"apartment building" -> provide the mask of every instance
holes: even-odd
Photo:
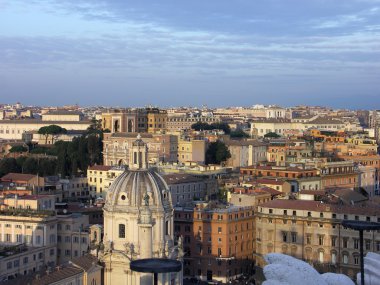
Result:
[[[345,228],[340,224],[344,220],[379,221],[380,209],[378,205],[370,204],[364,205],[353,205],[329,204],[316,201],[292,200],[273,200],[258,206],[256,217],[256,245],[257,261],[259,266],[265,266],[263,258],[266,254],[274,252],[288,254],[308,262],[321,272],[339,272],[354,278],[359,270],[359,235],[357,231]],[[380,252],[380,233],[365,231],[364,236],[364,247],[365,253],[369,251]]]
[[[90,199],[90,193],[89,186],[87,181],[87,177],[72,177],[74,178],[66,179],[60,179],[60,181],[62,188],[62,198],[69,201],[86,200]]]
[[[87,181],[89,190],[91,197],[104,197],[104,192],[117,176],[124,172],[125,168],[123,167],[103,165],[92,165],[87,170]]]
[[[250,140],[227,140],[226,144],[232,156],[227,160],[226,165],[235,168],[244,167],[266,161],[267,145],[258,141]]]
[[[247,206],[248,207],[239,206],[197,203],[195,208],[175,208],[174,220],[175,234],[178,237],[182,237],[185,255],[184,258],[184,277],[196,277],[202,280],[213,281],[227,282],[244,274],[251,274],[254,266],[254,241],[253,237],[254,229],[254,224],[253,207]]]
[[[88,251],[90,243],[89,229],[89,216],[76,213],[72,213],[69,212],[65,213],[59,213],[57,216],[57,259],[57,263],[60,264],[66,263],[74,258],[80,257],[85,255]]]
[[[178,162],[182,163],[189,162],[194,162],[205,163],[205,156],[207,148],[207,141],[202,139],[185,138],[181,138],[178,142],[178,159],[177,157]]]
[[[337,188],[353,189],[358,187],[359,177],[359,170],[355,166],[353,161],[333,161],[331,162],[325,162],[320,165],[320,171],[322,182],[322,189]]]
[[[167,111],[165,110],[161,110],[157,108],[148,108],[146,109],[147,113],[147,132],[150,133],[161,133],[165,131],[167,126],[168,116]]]
[[[215,179],[201,178],[194,175],[188,174],[179,173],[177,174],[173,174],[163,175],[163,177],[168,186],[171,193],[172,201],[173,205],[182,206],[191,203],[195,200],[203,200],[210,197],[216,193],[218,189],[217,180]]]
[[[43,197],[40,202],[37,198],[33,197],[14,198],[8,197],[4,200],[0,214],[0,279],[2,281],[16,278],[17,276],[29,274],[44,269],[49,266],[55,266],[57,259],[57,218],[54,211],[49,207],[49,201],[54,204],[54,198]]]
[[[168,117],[166,127],[169,132],[186,130],[190,130],[192,125],[197,123],[200,122],[210,124],[216,123],[220,121],[218,118],[214,117],[198,116],[194,117],[184,116],[170,116],[172,117]]]

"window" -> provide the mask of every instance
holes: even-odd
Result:
[[[324,245],[324,235],[319,235],[318,239],[319,241],[319,245]]]
[[[348,248],[348,238],[343,238],[343,248]]]
[[[337,237],[336,236],[332,236],[331,239],[331,246],[335,247],[336,245]]]
[[[365,250],[369,251],[370,249],[371,251],[371,240],[367,240],[369,239],[365,240]]]
[[[312,237],[311,234],[307,234],[306,237],[306,244],[311,244]]]
[[[355,265],[359,265],[359,257],[360,256],[356,255],[354,257],[354,263]]]
[[[325,262],[324,261],[324,252],[323,251],[319,251],[319,258],[318,259],[320,260],[317,260],[321,263]]]
[[[123,224],[119,224],[119,238],[125,238],[125,225]]]
[[[222,233],[222,227],[218,227],[218,232],[219,234]]]
[[[293,232],[291,233],[292,243],[296,243],[297,241],[297,233],[295,232]]]
[[[282,232],[282,236],[283,242],[287,242],[287,232]]]
[[[359,249],[359,240],[358,239],[354,239],[354,249]]]

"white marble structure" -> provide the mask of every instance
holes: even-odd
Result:
[[[347,275],[330,273],[320,274],[311,266],[308,263],[287,255],[276,253],[270,253],[265,256],[265,259],[268,265],[264,267],[264,274],[267,280],[263,282],[263,285],[293,285],[297,284],[318,285],[354,285],[354,283]]]
[[[129,169],[117,177],[110,187],[107,194],[104,209],[104,231],[102,260],[105,264],[104,285],[135,285],[152,284],[152,274],[142,274],[130,271],[130,260],[156,257],[163,258],[177,258],[179,251],[174,247],[173,238],[173,210],[170,192],[163,178],[156,172],[148,168],[147,146],[139,136],[133,144],[130,153],[131,161]],[[159,276],[159,284],[173,284],[174,280],[178,284],[182,284],[182,272],[163,274]]]

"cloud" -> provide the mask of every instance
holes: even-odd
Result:
[[[343,15],[338,17],[337,17],[333,20],[328,20],[322,21],[318,23],[313,27],[316,29],[327,29],[344,27],[348,25],[353,25],[351,24],[359,23],[365,21],[365,19],[356,15]]]

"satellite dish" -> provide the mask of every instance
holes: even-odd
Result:
[[[64,208],[63,213],[66,214],[67,212],[66,208],[65,210]]]
[[[13,187],[14,185],[14,183],[10,183],[9,185]]]

